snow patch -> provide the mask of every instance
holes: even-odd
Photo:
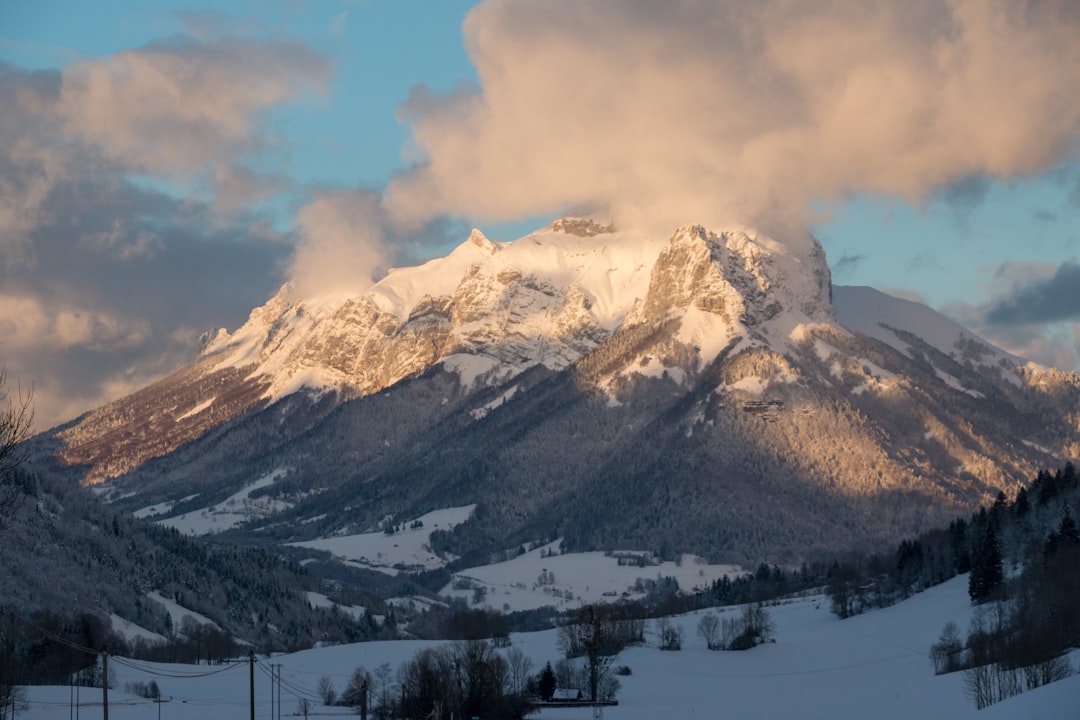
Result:
[[[112,612],[109,616],[112,629],[126,640],[130,642],[137,640],[141,640],[153,644],[164,644],[169,641],[163,636],[155,632],[151,631],[125,619]]]
[[[292,507],[293,503],[266,497],[251,498],[250,494],[254,491],[271,485],[286,474],[286,470],[279,468],[251,483],[219,504],[191,511],[176,516],[155,520],[160,524],[175,528],[182,533],[192,535],[203,535],[219,533],[255,519],[265,518]],[[160,506],[149,506],[136,512],[137,517],[170,511],[172,506],[165,510],[157,510]]]
[[[342,613],[349,615],[358,620],[362,619],[366,612],[366,608],[362,606],[343,605],[335,602],[325,595],[311,591],[307,591],[306,595],[308,602],[312,607],[330,609],[335,607]]]
[[[740,391],[753,396],[759,397],[763,394],[767,387],[767,383],[762,378],[755,376],[750,376],[730,384],[728,387],[734,390]]]
[[[430,548],[430,536],[433,530],[450,529],[468,520],[475,509],[475,504],[433,511],[414,519],[401,523],[398,531],[391,534],[376,532],[326,538],[289,544],[295,546],[328,551],[340,562],[395,575],[401,568],[429,570],[442,567],[453,558],[444,558],[435,554]]]
[[[443,366],[449,371],[458,374],[462,385],[467,389],[474,387],[478,379],[490,372],[498,365],[497,361],[493,358],[481,356],[462,354],[453,354],[443,359]]]
[[[1049,456],[1058,457],[1058,454],[1045,446],[1030,440],[1027,439],[1020,441],[1024,444],[1032,448]]]
[[[152,591],[146,594],[147,598],[163,606],[171,617],[173,628],[180,634],[185,619],[189,618],[198,625],[208,625],[220,629],[214,621],[195,611],[187,609],[179,604],[174,600],[165,597],[156,591]]]
[[[475,420],[479,420],[487,416],[493,410],[501,406],[515,395],[520,386],[514,385],[497,398],[478,408],[471,410],[470,413]]]
[[[180,421],[199,414],[213,405],[217,398],[213,398],[203,402],[176,418],[176,421]]]
[[[985,397],[982,393],[966,387],[956,378],[950,374],[943,371],[936,367],[934,368],[936,376],[951,388],[955,389],[977,398]]]

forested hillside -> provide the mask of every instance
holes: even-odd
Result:
[[[76,614],[94,617],[86,623],[99,625],[107,635],[113,615],[167,639],[184,639],[202,626],[262,649],[292,649],[310,646],[319,640],[354,641],[375,635],[375,625],[339,612],[311,607],[304,592],[318,589],[318,582],[297,564],[283,560],[255,547],[213,546],[202,540],[183,537],[177,531],[134,518],[99,502],[91,491],[14,469],[7,480],[16,497],[0,546],[0,607],[8,618],[36,616],[62,626],[74,623]],[[206,618],[186,627],[177,627],[162,601],[151,598],[151,594]]]

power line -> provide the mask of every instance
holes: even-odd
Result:
[[[300,698],[306,698],[310,700],[321,701],[321,696],[318,692],[307,689],[291,681],[284,678],[280,672],[277,675],[277,681],[280,685],[285,687],[292,694]],[[263,672],[273,679],[273,674],[264,667],[262,661],[256,660],[257,664]]]
[[[207,671],[199,671],[188,673],[176,671],[170,672],[161,669],[143,665],[136,661],[126,658],[112,656],[114,661],[129,668],[152,675],[177,679],[200,678],[207,677],[230,671],[242,666],[242,663],[231,663],[226,665],[221,668]]]

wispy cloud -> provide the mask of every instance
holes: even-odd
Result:
[[[64,68],[57,110],[67,134],[95,147],[104,157],[130,170],[176,179],[201,178],[212,185],[220,178],[239,173],[232,167],[246,155],[267,150],[273,142],[259,123],[261,112],[324,88],[330,69],[328,62],[305,46],[296,43],[227,38],[203,42],[185,36],[159,41],[103,59],[86,60]]]
[[[987,178],[979,175],[973,175],[945,185],[937,195],[948,205],[961,215],[966,214],[983,203],[989,191],[991,183]]]
[[[834,276],[842,276],[854,272],[861,263],[866,260],[867,255],[860,253],[851,254],[847,252],[832,264],[832,272]]]

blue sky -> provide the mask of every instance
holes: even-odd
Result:
[[[371,270],[444,252],[475,224],[497,240],[518,237],[575,201],[645,197],[671,189],[666,208],[683,223],[713,220],[689,215],[704,204],[684,201],[700,183],[716,196],[734,190],[750,199],[724,206],[725,217],[781,204],[811,228],[826,248],[836,283],[871,286],[928,303],[1005,348],[1062,369],[1077,369],[1080,313],[1080,104],[1077,100],[1076,12],[1013,31],[1018,54],[1021,84],[971,60],[954,77],[964,102],[932,85],[959,62],[945,59],[929,73],[919,41],[942,20],[938,0],[923,0],[903,22],[860,17],[823,0],[818,26],[761,13],[743,21],[763,42],[726,55],[729,3],[689,2],[672,14],[646,2],[403,0],[236,2],[57,2],[0,5],[0,98],[0,142],[0,176],[9,199],[0,205],[0,352],[11,376],[35,383],[41,428],[133,389],[193,358],[202,331],[235,326],[302,267],[316,273],[345,259]],[[855,46],[851,57],[826,55],[802,41],[823,27],[846,38],[881,34],[887,57]],[[903,127],[906,109],[921,104],[948,120],[936,135]],[[978,3],[962,18],[974,57],[985,47]],[[757,53],[775,63],[778,91],[752,66],[738,67],[739,57]],[[550,155],[567,164],[566,180],[539,177],[539,162]],[[740,117],[764,124],[789,113],[770,135],[749,135]],[[894,140],[943,147],[940,163]],[[893,93],[872,96],[878,79],[888,87],[895,66],[905,69]],[[730,126],[702,128],[698,104]],[[870,98],[834,91],[838,74],[849,88],[870,88]],[[766,142],[779,135],[796,139],[783,146],[784,165]],[[828,105],[848,102],[854,110],[843,118]],[[475,5],[484,5],[464,33],[462,23]],[[846,143],[866,128],[866,144]],[[313,227],[342,238],[313,238]],[[732,163],[732,175],[712,171]]]

